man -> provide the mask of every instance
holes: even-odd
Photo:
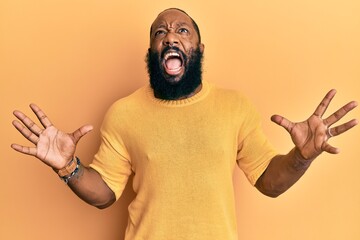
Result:
[[[260,191],[266,195],[275,197],[284,192],[296,182],[308,168],[313,160],[323,152],[338,153],[338,149],[327,143],[330,138],[339,135],[353,127],[359,122],[355,119],[335,127],[330,127],[357,106],[357,102],[350,102],[327,118],[321,119],[336,91],[329,91],[311,116],[303,122],[295,123],[275,114],[271,120],[286,129],[289,133],[295,146],[287,155],[278,155],[267,140],[261,130],[259,116],[249,102],[240,94],[235,91],[220,89],[201,79],[201,63],[204,50],[198,27],[194,20],[180,9],[167,9],[158,15],[151,27],[150,36],[150,46],[147,57],[150,80],[150,86],[145,86],[129,96],[115,102],[106,115],[101,129],[102,143],[90,167],[83,166],[75,155],[76,143],[93,128],[89,125],[83,126],[71,134],[67,134],[55,128],[42,110],[34,104],[30,106],[44,127],[40,127],[20,111],[15,111],[14,115],[23,123],[14,120],[13,125],[36,147],[26,147],[15,144],[11,145],[17,151],[37,157],[56,171],[79,197],[90,204],[99,208],[106,208],[116,201],[121,195],[130,174],[134,173],[133,186],[136,196],[129,208],[129,220],[125,239],[130,240],[145,239],[149,240],[176,239],[237,239],[232,176],[236,164],[243,170],[250,182]]]

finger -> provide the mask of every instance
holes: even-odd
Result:
[[[28,129],[33,133],[38,136],[39,136],[42,131],[31,119],[21,112],[19,111],[14,111],[13,113]]]
[[[330,139],[330,138],[335,136],[332,132],[331,130],[333,129],[329,128],[328,127],[326,134],[328,139]]]
[[[324,123],[325,125],[330,126],[338,121],[343,117],[350,111],[354,109],[358,105],[357,102],[353,101],[345,105],[334,113],[329,116],[328,118],[324,119]]]
[[[283,127],[284,128],[290,133],[294,125],[294,123],[293,123],[287,119],[279,115],[273,115],[271,118],[272,121],[277,124]]]
[[[81,138],[93,129],[93,126],[89,125],[84,125],[86,126],[83,126],[78,129],[72,133],[72,134],[74,138],[76,144],[80,139]]]
[[[331,154],[338,154],[340,152],[339,149],[332,146],[329,143],[325,142],[324,143],[322,147],[322,150]]]
[[[353,119],[353,120],[347,122],[336,127],[332,128],[331,128],[328,130],[330,135],[332,136],[336,136],[341,134],[347,131],[352,128],[358,124],[358,120],[357,119]]]
[[[26,128],[19,122],[15,120],[12,123],[13,125],[23,136],[34,144],[36,145],[39,139],[39,137],[33,133],[33,132]]]
[[[52,126],[52,124],[48,117],[46,115],[38,106],[34,104],[30,104],[30,107],[33,111],[41,123],[45,128]]]
[[[21,153],[33,156],[36,156],[37,151],[36,148],[32,147],[28,147],[16,144],[12,144],[11,147],[15,150]]]
[[[329,91],[318,106],[315,111],[313,115],[320,117],[322,117],[336,93],[336,91],[337,90],[333,89]]]

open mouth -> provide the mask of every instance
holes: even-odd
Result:
[[[165,71],[168,75],[175,76],[181,74],[182,70],[183,70],[184,60],[182,56],[179,52],[171,50],[164,54],[163,61],[163,66],[165,70]]]

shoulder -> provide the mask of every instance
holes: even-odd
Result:
[[[109,108],[108,111],[108,113],[112,113],[120,111],[125,111],[123,110],[129,109],[133,106],[137,104],[138,104],[139,101],[143,101],[145,98],[146,94],[146,90],[148,87],[149,86],[144,86],[136,90],[127,96],[119,99],[112,103]]]
[[[211,86],[213,97],[218,100],[216,101],[221,101],[223,105],[225,104],[229,104],[234,105],[240,108],[253,108],[253,106],[251,102],[245,94],[241,91],[237,89],[230,89],[217,86],[213,84],[210,84],[213,86]]]
[[[146,87],[144,86],[134,91],[134,92],[127,96],[119,99],[112,103],[108,109],[107,110],[103,120],[103,124],[110,124],[119,125],[116,123],[122,122],[132,116],[140,104],[139,103],[140,101],[144,101],[145,97],[144,98],[145,93],[144,89],[146,89]]]

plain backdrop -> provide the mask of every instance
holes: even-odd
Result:
[[[12,126],[13,110],[18,109],[34,117],[28,106],[32,102],[37,103],[43,109],[58,128],[70,132],[84,124],[94,124],[94,130],[82,139],[76,152],[84,164],[89,164],[99,145],[99,129],[105,112],[112,103],[148,83],[145,61],[145,56],[149,43],[149,27],[159,12],[169,7],[179,7],[188,12],[198,23],[205,46],[204,79],[223,87],[239,90],[249,97],[263,117],[264,131],[280,153],[287,153],[293,146],[287,132],[270,121],[271,114],[281,114],[294,121],[302,121],[310,115],[328,90],[335,87],[338,92],[325,117],[351,100],[360,101],[360,0],[314,0],[290,1],[286,0],[224,1],[164,1],[36,0],[0,0],[0,134],[0,185],[1,189],[0,206],[0,239],[8,240],[34,239],[39,240],[81,239],[94,240],[122,240],[127,222],[127,206],[134,196],[129,184],[121,199],[108,209],[99,210],[84,203],[75,196],[51,169],[32,157],[19,154],[10,148],[11,143],[30,145]],[[290,190],[276,199],[265,197],[252,187],[238,169],[234,172],[234,183],[239,231],[239,239],[255,240],[267,239],[272,240],[355,240],[360,239],[360,150],[359,146],[360,126],[344,134],[331,139],[330,143],[340,148],[341,153],[337,155],[322,154],[314,163],[302,179]],[[343,122],[360,117],[359,109],[355,109]]]

